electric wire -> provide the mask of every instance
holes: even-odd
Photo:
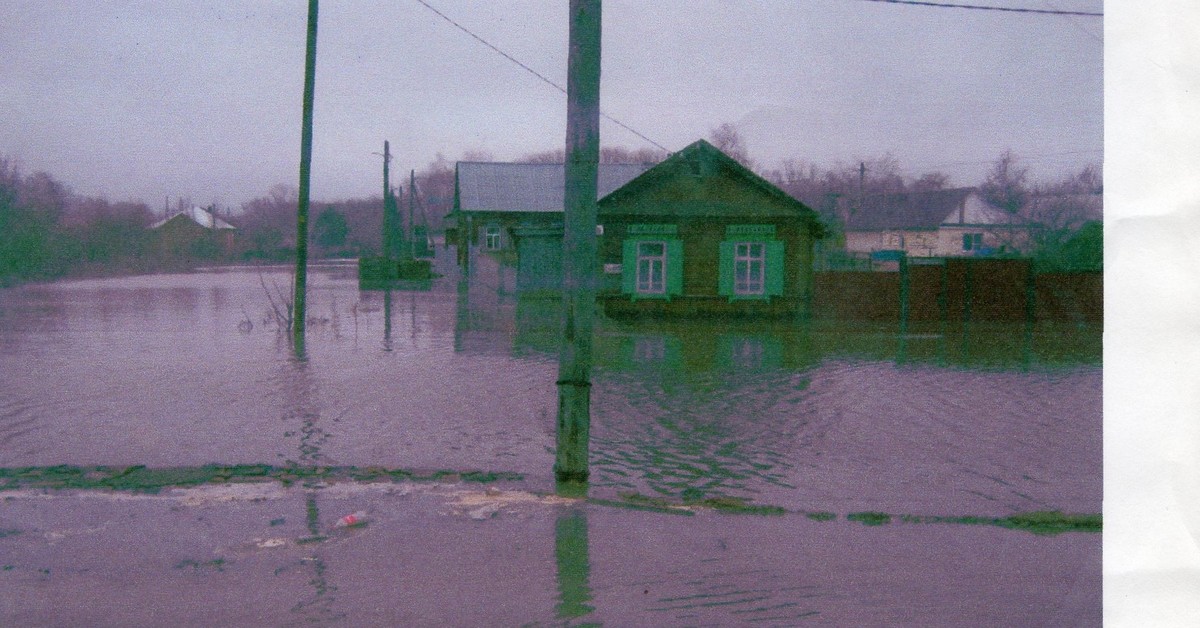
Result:
[[[566,95],[568,91],[563,87],[463,26],[428,3],[424,0],[414,0],[444,20],[482,44],[536,77]],[[659,149],[669,154],[673,152],[645,135],[613,117],[601,111],[600,116],[626,130]]]
[[[977,10],[1037,14],[1073,16],[1103,17],[1103,13],[1099,12],[1077,11],[1069,11],[1053,9],[1036,9],[1012,7],[1000,7],[996,6],[930,2],[918,0],[862,0],[869,2],[910,5],[941,8]]]

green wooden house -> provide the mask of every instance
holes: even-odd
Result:
[[[454,207],[447,220],[453,227],[446,242],[456,247],[459,266],[473,282],[493,281],[499,290],[520,292],[539,291],[557,292],[561,284],[562,266],[561,262],[565,169],[563,164],[476,162],[456,163]],[[598,198],[615,190],[649,168],[649,164],[601,164],[598,170]]]
[[[807,313],[812,298],[813,245],[825,232],[816,212],[701,139],[599,200],[598,258],[602,278],[600,294],[606,313],[613,316],[708,315],[788,316]]]
[[[825,233],[816,212],[701,139],[656,165],[601,165],[598,183],[598,296],[608,314],[615,316],[792,315],[808,313],[812,291],[813,245]],[[462,162],[457,167],[455,213],[459,261],[473,281],[496,280],[502,289],[512,284],[517,292],[536,291],[557,295],[561,285],[563,165],[559,164],[483,164]]]

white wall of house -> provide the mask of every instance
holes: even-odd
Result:
[[[1002,249],[1009,251],[1025,251],[1029,242],[1029,234],[1025,228],[993,225],[944,225],[936,231],[918,230],[903,231],[895,230],[872,232],[846,232],[846,250],[851,253],[867,254],[878,250],[904,250],[909,257],[947,257],[976,255],[980,249],[998,252]],[[971,236],[970,248],[964,248],[964,235]]]
[[[875,231],[852,231],[845,234],[847,252],[863,254],[881,250],[903,250],[911,257],[945,257],[978,255],[981,250],[993,252],[1007,251],[1026,252],[1031,241],[1029,230],[1020,217],[1013,216],[987,203],[975,192],[964,198],[962,206],[947,215],[937,230],[899,229]],[[965,244],[964,236],[970,236],[969,244]]]
[[[920,230],[889,230],[876,232],[849,232],[845,234],[847,251],[851,253],[867,253],[880,250],[905,250],[909,257],[926,257],[942,255],[939,235],[936,231]]]

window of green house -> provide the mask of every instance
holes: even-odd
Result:
[[[668,298],[682,293],[682,272],[683,262],[682,243],[676,236],[676,225],[631,225],[628,231],[629,236],[623,241],[622,262],[622,292],[637,298]]]
[[[489,250],[497,250],[501,248],[501,231],[499,225],[487,225],[485,228],[485,248]]]
[[[732,225],[727,227],[726,240],[720,243],[719,260],[718,293],[731,299],[763,299],[783,294],[784,243],[775,239],[775,225]]]

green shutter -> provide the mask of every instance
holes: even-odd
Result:
[[[765,293],[769,296],[781,296],[784,291],[784,241],[766,241]]]
[[[637,245],[638,241],[635,239],[625,239],[622,244],[622,292],[626,294],[632,294],[636,292],[636,281]]]
[[[673,295],[679,295],[683,293],[683,244],[681,240],[675,239],[666,241],[667,252],[666,271],[666,293],[668,296]]]
[[[723,241],[719,243],[718,280],[718,295],[733,297],[734,287],[734,267],[734,242]]]

